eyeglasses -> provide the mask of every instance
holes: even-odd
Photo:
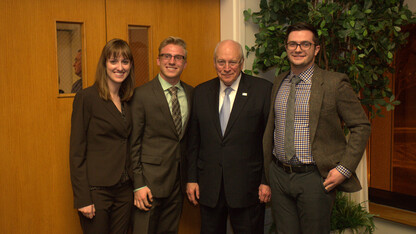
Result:
[[[241,59],[238,61],[232,61],[234,60],[229,61],[221,60],[217,60],[216,63],[219,67],[225,67],[228,62],[228,66],[234,68],[240,64],[242,60]]]
[[[164,60],[171,60],[172,56],[173,57],[175,61],[180,62],[178,61],[183,61],[185,58],[185,56],[181,55],[164,54],[160,54],[159,57]]]
[[[312,45],[316,45],[315,44],[307,41],[304,41],[300,43],[297,43],[293,41],[291,41],[286,44],[286,48],[289,50],[296,50],[299,45],[301,50],[306,50],[310,49]]]

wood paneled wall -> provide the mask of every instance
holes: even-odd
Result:
[[[0,37],[0,67],[2,71],[0,89],[0,174],[0,233],[81,233],[77,213],[73,208],[72,191],[70,183],[68,158],[69,152],[70,117],[72,109],[73,94],[59,95],[56,50],[56,21],[78,22],[83,24],[83,73],[84,85],[93,85],[96,65],[102,48],[108,40],[117,37],[127,40],[127,25],[150,25],[150,37],[152,58],[150,73],[152,77],[159,73],[156,64],[157,48],[161,40],[170,35],[182,37],[188,44],[189,57],[188,64],[182,78],[191,85],[196,85],[215,76],[212,59],[213,50],[220,38],[219,21],[219,0],[157,0],[87,0],[1,0],[0,5],[0,27],[3,32]],[[186,204],[181,225],[181,233],[196,233],[199,223],[198,210]]]

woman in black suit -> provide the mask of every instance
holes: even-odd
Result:
[[[131,51],[127,43],[120,39],[113,39],[107,43],[103,49],[97,67],[95,84],[78,92],[74,98],[71,125],[70,150],[70,167],[71,179],[74,197],[74,206],[78,211],[82,228],[84,233],[126,233],[128,229],[133,199],[132,188],[130,178],[132,178],[130,166],[128,137],[131,131],[131,122],[130,111],[126,103],[132,97],[134,86],[134,64]]]

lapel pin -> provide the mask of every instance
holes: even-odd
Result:
[[[245,93],[242,93],[242,96],[247,96],[247,93],[243,92]]]

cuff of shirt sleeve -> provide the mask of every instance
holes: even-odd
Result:
[[[338,171],[339,172],[347,178],[350,178],[352,174],[350,171],[343,166],[342,165],[338,165],[336,168]]]
[[[144,186],[133,190],[133,192],[135,192],[143,188],[147,187],[148,186]]]

